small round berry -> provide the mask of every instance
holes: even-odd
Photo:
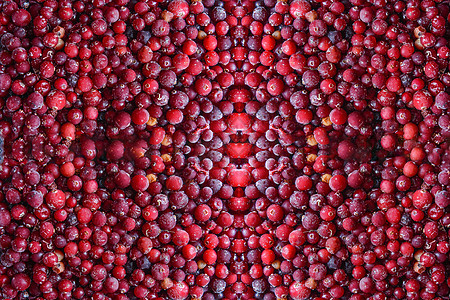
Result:
[[[131,180],[131,186],[135,191],[142,192],[148,189],[149,185],[149,181],[147,177],[143,175],[135,175]]]
[[[334,191],[340,192],[344,190],[346,188],[347,184],[347,179],[342,175],[335,175],[331,177],[329,183],[330,188]]]

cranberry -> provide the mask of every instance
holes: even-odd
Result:
[[[379,0],[370,2],[248,1],[116,1],[117,6],[97,0],[92,3],[48,0],[29,3],[12,0],[1,7],[0,100],[0,198],[1,294],[7,298],[83,299],[88,298],[235,299],[384,298],[433,299],[448,295],[445,264],[449,246],[445,239],[450,221],[448,213],[448,90],[450,79],[446,71],[449,52],[445,35],[448,23],[448,8],[442,3],[416,0],[392,3]]]

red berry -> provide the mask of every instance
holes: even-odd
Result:
[[[54,90],[50,92],[46,98],[45,102],[48,107],[55,110],[60,110],[64,108],[66,104],[66,97],[64,93],[58,90]]]

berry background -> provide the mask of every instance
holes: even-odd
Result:
[[[450,4],[445,0],[266,0],[262,1],[166,0],[0,0],[0,299],[89,299],[100,300],[153,299],[172,300],[195,299],[260,299],[264,300],[337,299],[364,300],[404,299],[449,300],[450,154],[449,81]]]

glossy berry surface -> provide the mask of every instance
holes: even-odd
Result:
[[[450,96],[450,7],[448,1],[432,0],[317,1],[303,0],[148,0],[45,0],[12,0],[0,4],[0,299],[92,299],[97,300],[274,299],[371,299],[450,299],[450,204]]]

